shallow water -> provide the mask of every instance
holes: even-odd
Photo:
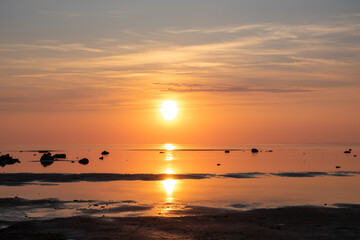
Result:
[[[0,186],[0,198],[18,197],[28,199],[39,199],[54,198],[64,201],[82,200],[115,201],[131,200],[130,203],[120,203],[116,211],[110,211],[108,206],[96,211],[77,210],[81,208],[95,208],[87,203],[83,206],[76,206],[67,203],[63,208],[23,208],[16,216],[20,218],[24,216],[33,217],[48,217],[84,214],[127,216],[150,215],[180,215],[191,206],[198,206],[237,210],[299,205],[312,205],[331,206],[337,203],[360,203],[360,193],[357,188],[360,184],[360,160],[359,156],[360,146],[270,145],[256,146],[261,152],[251,153],[251,146],[187,146],[183,145],[121,146],[1,146],[1,154],[9,153],[13,157],[19,158],[21,162],[1,168],[6,181],[10,173],[48,173],[61,174],[52,180],[42,179],[42,175],[30,175],[30,181],[22,182],[19,175],[14,175],[15,180],[11,180],[11,185],[3,180]],[[67,158],[61,161],[56,161],[46,167],[42,166],[39,160],[42,154],[35,150],[55,150],[51,153],[67,153]],[[97,182],[82,173],[111,173],[116,173],[115,177]],[[81,165],[77,161],[82,158],[88,158],[90,162],[86,165]],[[99,159],[103,150],[111,152],[103,160]],[[352,147],[351,155],[343,152]],[[65,174],[79,174],[72,179],[72,175],[62,175]],[[230,149],[230,153],[225,153],[224,149]]]

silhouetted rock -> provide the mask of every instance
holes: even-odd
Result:
[[[40,160],[41,165],[44,167],[46,167],[54,163],[54,160]]]
[[[101,160],[105,159],[103,157],[99,157],[100,161]]]
[[[348,154],[352,152],[347,150],[343,152],[346,153]]]
[[[41,158],[40,160],[54,160],[54,157],[50,154],[52,153],[44,153]]]
[[[273,152],[273,150],[269,150],[268,152]]]
[[[56,154],[52,156],[54,157],[53,158],[59,159],[60,158],[66,158],[66,154]]]
[[[352,155],[355,157],[357,157],[357,155]]]
[[[104,151],[100,154],[104,155],[108,155],[110,153],[108,151]]]
[[[260,151],[258,149],[254,148],[252,148],[251,151],[253,153],[258,153]]]
[[[46,167],[54,163],[54,157],[50,154],[52,153],[47,152],[49,153],[44,153],[41,158],[40,160],[41,166],[42,164],[45,168]]]
[[[225,153],[230,153],[230,150],[225,150]]]
[[[80,164],[87,165],[89,162],[90,161],[86,158],[84,158],[78,161]]]
[[[220,166],[222,164],[217,164],[217,166]]]
[[[161,154],[166,152],[163,151],[158,152],[161,153]]]
[[[336,168],[341,168],[341,166],[336,166]]]
[[[0,158],[0,166],[5,167],[3,166],[10,165],[17,163],[20,163],[19,159],[12,158],[9,154],[5,154],[7,155],[1,155]]]

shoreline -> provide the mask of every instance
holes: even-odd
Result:
[[[360,205],[353,205],[342,208],[314,207],[287,207],[272,209],[258,209],[246,211],[216,213],[203,209],[205,214],[192,216],[170,217],[96,217],[82,216],[52,219],[48,220],[35,220],[15,222],[0,221],[0,239],[117,239],[291,239],[360,239]]]

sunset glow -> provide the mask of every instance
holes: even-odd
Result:
[[[169,143],[165,144],[164,143],[164,148],[169,151],[171,151],[175,149],[177,147],[173,144]],[[172,158],[172,155],[171,156]]]
[[[160,110],[162,115],[165,120],[174,120],[176,117],[178,112],[177,103],[175,101],[169,100],[167,100],[163,102],[161,106],[163,107]]]

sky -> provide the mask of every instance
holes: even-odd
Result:
[[[105,0],[0,0],[0,144],[136,144],[159,143],[206,144],[310,144],[360,143],[360,0],[187,0],[123,0],[119,1]],[[164,100],[176,100],[179,111],[175,120],[164,120],[159,110]]]

